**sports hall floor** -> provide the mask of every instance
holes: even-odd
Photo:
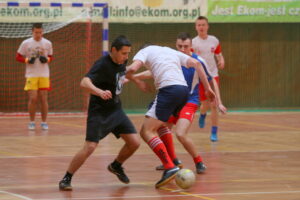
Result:
[[[29,117],[0,116],[0,200],[61,200],[65,199],[84,200],[179,200],[300,200],[300,112],[271,112],[247,113],[231,113],[221,116],[219,142],[213,144],[209,140],[209,119],[207,126],[203,129],[197,128],[197,119],[189,132],[208,167],[206,174],[197,175],[196,185],[187,190],[179,190],[173,182],[160,189],[155,189],[154,184],[161,178],[161,172],[153,170],[160,162],[143,142],[140,148],[125,164],[126,171],[131,180],[130,184],[126,185],[119,182],[117,178],[106,170],[107,165],[113,160],[122,144],[122,140],[117,140],[112,136],[105,138],[99,145],[97,149],[73,178],[73,191],[64,192],[58,190],[58,182],[62,177],[72,157],[83,144],[85,132],[85,115],[80,115],[49,116],[49,131],[41,131],[39,126],[36,131],[28,131],[26,126]],[[175,138],[178,156],[184,163],[185,168],[195,169],[192,160]],[[130,115],[138,130],[143,119],[143,115]]]

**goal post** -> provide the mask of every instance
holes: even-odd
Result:
[[[94,61],[102,55],[108,54],[109,50],[109,24],[108,3],[90,3],[85,1],[81,3],[49,2],[18,2],[10,1],[8,2],[0,2],[0,89],[0,113],[12,113],[27,112],[27,95],[23,90],[25,82],[25,64],[16,62],[15,58],[18,48],[22,41],[32,36],[31,29],[33,23],[43,23],[44,37],[52,42],[53,48],[53,61],[49,64],[51,85],[52,91],[49,92],[49,112],[82,112],[86,103],[83,93],[79,86],[80,81]]]

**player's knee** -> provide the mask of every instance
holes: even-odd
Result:
[[[90,143],[86,144],[84,149],[86,154],[89,155],[93,153],[97,146],[97,143]]]
[[[37,95],[36,97],[30,97],[29,99],[29,103],[33,104],[37,104],[38,99]]]
[[[185,141],[185,135],[184,134],[176,133],[177,138],[181,143]]]
[[[139,148],[140,144],[140,140],[139,139],[135,139],[131,141],[128,145],[131,150],[134,151]]]

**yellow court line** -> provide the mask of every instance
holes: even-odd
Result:
[[[194,197],[202,199],[211,200],[216,200],[216,199],[200,195],[190,193],[186,192],[181,192],[173,189],[162,187],[158,188],[164,190],[168,191],[177,192],[180,194],[181,194]]]
[[[84,128],[86,126],[79,125],[68,123],[54,122],[50,122],[50,124],[54,124],[61,125],[65,126],[74,127]]]
[[[300,131],[300,128],[298,128],[283,126],[276,125],[261,123],[253,122],[249,122],[237,120],[235,120],[221,119],[221,121],[233,123],[245,124],[250,125],[262,126],[274,128],[282,128],[287,129]]]
[[[22,155],[13,153],[0,150],[0,157],[1,155],[4,156],[20,156]]]

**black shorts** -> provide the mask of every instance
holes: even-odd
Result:
[[[128,117],[124,112],[122,109],[117,109],[111,112],[107,113],[105,113],[93,112],[89,113],[87,121],[86,137],[86,141],[98,142],[105,137],[111,132],[115,135],[116,138],[120,138],[120,134],[136,134],[137,132],[134,126]]]

